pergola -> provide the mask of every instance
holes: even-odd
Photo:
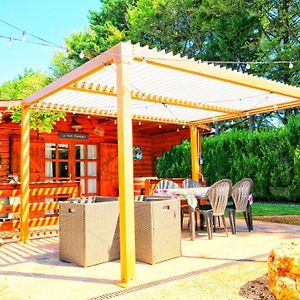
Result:
[[[300,89],[295,87],[250,75],[177,55],[127,42],[118,44],[22,101],[21,148],[21,240],[25,242],[29,239],[28,219],[29,209],[29,126],[30,108],[35,108],[109,117],[117,117],[118,139],[119,194],[120,208],[121,280],[125,285],[135,279],[135,251],[133,185],[132,128],[132,120],[144,120],[162,123],[185,125],[190,127],[192,160],[192,176],[194,180],[199,180],[197,129],[212,122],[233,119],[256,114],[299,106],[300,102]]]

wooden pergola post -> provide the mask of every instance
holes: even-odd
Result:
[[[198,153],[198,131],[196,126],[191,125],[190,127],[190,131],[191,149],[191,156],[192,174],[192,179],[198,182],[199,182],[199,172]]]
[[[202,140],[203,134],[201,130],[199,131],[198,132],[198,171],[199,169],[198,173],[199,179],[200,180],[202,181],[203,177],[202,168]],[[201,173],[201,177],[200,179],[200,175]]]
[[[129,87],[129,73],[130,61],[129,63],[130,52],[125,51],[129,45],[120,43],[116,47],[117,82],[117,109],[118,131],[118,164],[119,186],[120,221],[120,250],[121,272],[121,285],[126,287],[130,281],[135,280],[135,237],[134,214],[133,173],[132,130],[131,105],[131,95]]]
[[[29,187],[30,165],[30,158],[29,154],[30,148],[30,110],[29,106],[23,105],[22,104],[21,123],[21,145],[20,174],[20,180],[21,184],[20,189],[21,193],[20,214],[20,242],[27,242],[29,238]]]

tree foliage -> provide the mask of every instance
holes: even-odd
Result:
[[[19,75],[14,79],[3,83],[0,87],[0,99],[5,100],[9,100],[24,99],[38,90],[49,84],[52,80],[49,76],[44,73],[40,71],[36,71],[36,72],[31,69],[25,70],[23,75]],[[57,121],[62,118],[65,118],[65,113],[61,112],[45,111],[32,109],[30,115],[30,123],[31,129],[43,131],[47,132],[51,132]],[[21,106],[15,106],[8,109],[11,114],[11,118],[13,122],[18,123],[21,121]]]
[[[41,71],[34,71],[31,69],[25,69],[24,74],[20,74],[14,79],[3,83],[0,87],[0,99],[4,100],[17,99],[23,99],[32,94],[38,90],[42,88],[48,84],[52,81],[48,75]]]
[[[102,0],[100,11],[90,11],[89,17],[90,27],[86,30],[72,35],[66,39],[70,59],[74,67],[79,65],[111,47],[121,41],[131,39],[134,43],[139,42],[143,45],[147,45],[204,60],[233,61],[231,67],[246,71],[244,62],[261,60],[271,62],[275,60],[294,61],[299,61],[299,25],[300,6],[299,0],[252,0],[248,1],[240,0],[168,0]],[[287,83],[299,84],[299,64],[295,65],[295,69],[289,69],[287,64],[271,64],[253,65],[250,72]],[[82,60],[78,55],[82,49],[86,57]]]
[[[57,122],[61,119],[65,119],[65,112],[48,111],[40,109],[31,109],[30,112],[30,128],[34,130],[37,130],[41,132],[45,132],[50,133],[54,128]],[[11,116],[12,122],[16,123],[20,123],[21,121],[21,106],[13,106],[8,110],[11,114]]]

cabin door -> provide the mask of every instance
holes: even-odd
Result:
[[[119,196],[118,185],[118,153],[117,144],[112,144],[104,143],[100,145],[100,195],[107,196]]]

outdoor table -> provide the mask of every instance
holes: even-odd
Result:
[[[206,194],[209,188],[210,187],[201,187],[197,188],[185,188],[163,189],[154,189],[153,194],[158,195],[171,195],[173,199],[178,199],[178,197],[180,198],[181,202],[181,203],[186,200],[187,200],[189,210],[190,226],[190,236],[191,240],[195,240],[195,209],[198,203],[197,198],[201,198],[205,197]]]

